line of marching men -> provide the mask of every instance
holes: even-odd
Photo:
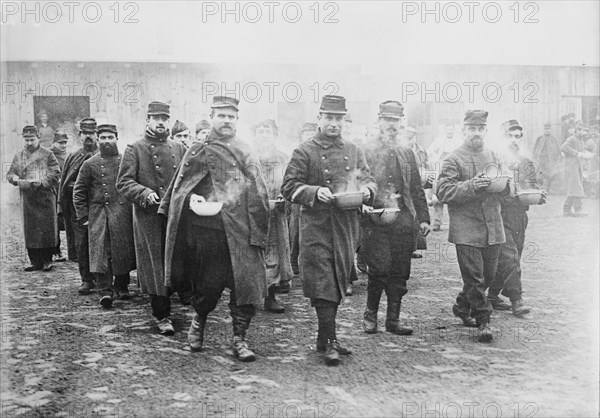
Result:
[[[254,125],[254,147],[237,138],[239,102],[232,97],[215,96],[204,140],[185,145],[175,137],[188,134],[181,124],[170,131],[170,106],[164,102],[149,103],[144,136],[119,154],[117,126],[85,118],[79,125],[82,148],[68,155],[61,169],[51,150],[41,147],[36,126],[23,128],[24,149],[15,155],[6,179],[21,190],[26,245],[32,265],[24,270],[52,270],[52,256],[57,246],[56,207],[62,213],[68,237],[74,237],[76,254],[69,250],[69,258],[77,260],[82,281],[79,293],[88,294],[97,287],[102,307],[111,308],[114,298],[129,299],[129,274],[135,267],[142,292],[150,295],[152,311],[162,335],[173,335],[174,329],[170,319],[171,295],[175,293],[196,311],[187,334],[192,351],[202,350],[207,317],[215,308],[225,288],[230,290],[229,308],[233,326],[233,351],[242,362],[256,359],[245,338],[257,305],[263,304],[268,311],[283,312],[283,308],[275,298],[275,290],[286,291],[293,273],[299,274],[305,295],[315,309],[318,320],[317,347],[327,365],[336,365],[352,351],[336,339],[337,310],[355,274],[355,256],[359,248],[368,274],[367,301],[362,324],[366,333],[377,333],[379,304],[384,291],[387,298],[385,331],[399,335],[411,335],[413,330],[400,324],[400,308],[406,292],[416,240],[431,232],[428,204],[423,187],[433,180],[421,173],[416,153],[402,139],[403,106],[398,100],[381,103],[376,125],[360,147],[342,135],[347,109],[342,96],[323,96],[316,124],[306,124],[302,140],[289,158],[277,148],[277,125],[270,119]],[[440,204],[447,204],[449,216],[449,241],[455,244],[463,285],[452,310],[466,327],[477,327],[476,340],[491,342],[490,317],[493,309],[511,309],[516,316],[530,312],[522,300],[520,259],[524,244],[528,205],[514,190],[537,188],[536,176],[526,175],[532,162],[518,153],[523,130],[515,120],[506,123],[504,155],[486,148],[487,111],[466,111],[462,142],[447,153],[433,187]],[[546,202],[541,191],[533,204]],[[509,297],[509,305],[499,295]]]

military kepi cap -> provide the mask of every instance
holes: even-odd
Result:
[[[176,120],[171,130],[171,135],[174,136],[184,131],[189,130],[189,128],[182,122],[178,120]]]
[[[170,117],[170,106],[169,104],[158,101],[153,101],[148,104],[148,109],[147,114],[148,116],[165,115]]]
[[[400,119],[404,116],[403,109],[404,111],[404,106],[400,102],[396,101],[389,100],[384,102],[380,104],[380,107],[378,116],[387,118]]]
[[[97,131],[99,135],[101,131],[102,132],[110,132],[116,134],[114,135],[118,135],[118,131],[117,130],[116,125],[112,124],[102,124],[98,126]]]
[[[211,106],[212,109],[217,108],[234,108],[237,112],[239,109],[239,100],[233,97],[223,96],[214,96],[213,98],[213,102]]]
[[[487,123],[488,112],[483,110],[467,110],[465,115],[464,122],[465,125],[486,125]]]
[[[211,129],[211,124],[206,120],[202,120],[196,124],[196,133],[198,133],[202,130],[209,129]]]
[[[504,126],[507,131],[517,130],[521,130],[523,129],[520,125],[517,120],[510,120],[506,122],[505,122]]]
[[[54,137],[53,142],[67,142],[68,140],[68,134],[63,130],[56,130],[54,133]]]
[[[38,137],[39,135],[39,133],[37,127],[33,125],[28,125],[24,127],[22,131],[22,135],[25,137]]]
[[[85,118],[80,121],[79,126],[79,131],[85,133],[96,133],[97,131],[97,123],[95,119],[91,118]]]
[[[346,100],[343,96],[329,95],[325,95],[322,99],[321,105],[319,110],[321,113],[338,114],[344,115],[347,113],[346,104]]]

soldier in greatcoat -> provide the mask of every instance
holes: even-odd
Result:
[[[16,153],[6,176],[8,182],[19,187],[22,207],[25,243],[31,263],[24,271],[34,271],[41,270],[48,271],[52,269],[52,256],[57,243],[57,224],[55,191],[60,175],[60,169],[56,159],[50,150],[41,146],[37,126],[24,126],[22,133],[25,144],[23,150]]]
[[[78,265],[82,283],[78,291],[81,294],[90,294],[95,287],[93,274],[89,271],[89,259],[88,228],[77,221],[76,211],[73,202],[73,189],[82,164],[98,152],[98,142],[96,130],[97,126],[95,119],[91,118],[84,118],[79,125],[79,136],[83,146],[79,149],[69,154],[66,159],[62,173],[58,192],[59,208],[64,219],[67,239],[67,244],[70,245],[70,237],[74,237]]]
[[[262,174],[266,184],[270,202],[269,230],[265,252],[265,257],[268,292],[264,305],[265,310],[275,313],[282,313],[286,310],[283,305],[275,299],[275,289],[282,283],[289,288],[289,283],[292,277],[292,273],[290,260],[289,233],[288,224],[285,212],[285,201],[281,195],[280,190],[283,179],[283,172],[290,157],[277,147],[278,128],[274,120],[268,119],[256,123],[253,127],[254,140],[253,144],[261,165]]]
[[[538,137],[534,145],[533,154],[534,160],[539,164],[540,174],[543,182],[542,185],[543,189],[549,192],[552,182],[560,171],[559,167],[560,155],[560,147],[559,140],[551,134],[551,124],[547,122],[544,126],[544,133],[542,136]]]
[[[117,179],[117,191],[133,204],[133,221],[137,274],[142,292],[150,295],[153,316],[157,319],[157,323],[160,333],[164,335],[174,335],[174,330],[170,317],[171,304],[170,300],[171,290],[165,286],[164,264],[165,242],[165,218],[158,214],[158,207],[185,152],[185,146],[169,139],[170,115],[170,105],[153,100],[148,106],[145,134],[143,138],[125,148]]]
[[[568,217],[583,217],[588,215],[582,211],[582,199],[585,195],[583,187],[583,166],[584,160],[589,160],[593,158],[593,154],[586,149],[584,141],[588,131],[587,127],[582,123],[578,123],[575,130],[575,134],[568,137],[560,149],[564,155],[564,178],[567,197],[563,206],[563,216]]]
[[[52,146],[50,149],[58,161],[60,169],[63,170],[64,165],[67,155],[67,150],[68,136],[66,132],[62,130],[56,130],[54,133],[54,138]],[[60,231],[65,231],[64,220],[63,216],[57,216],[58,232],[58,236],[57,238],[58,242],[53,255],[55,262],[61,262],[66,261],[66,258],[62,256],[60,237]],[[76,253],[73,236],[72,238],[67,240],[69,258],[76,258]],[[57,204],[57,213],[58,211],[58,202]],[[58,192],[58,184],[57,186],[57,194]]]
[[[387,297],[386,331],[399,335],[412,335],[412,329],[400,325],[399,317],[402,299],[407,292],[407,282],[410,278],[411,258],[415,243],[415,230],[424,235],[428,235],[430,220],[427,203],[422,186],[419,168],[409,144],[403,145],[399,140],[400,122],[403,115],[403,105],[395,101],[388,101],[380,104],[379,118],[380,134],[376,140],[366,144],[365,157],[377,184],[378,193],[373,203],[374,209],[387,208],[400,210],[395,220],[388,224],[378,224],[370,216],[363,216],[361,224],[363,231],[363,252],[367,266],[368,279],[367,294],[367,306],[364,314],[363,327],[367,333],[377,333],[377,314],[382,293],[385,289]]]
[[[113,300],[113,274],[115,277],[114,287],[120,299],[126,300],[130,298],[128,287],[130,279],[129,272],[135,269],[135,254],[133,238],[132,215],[131,203],[118,193],[116,187],[116,179],[122,157],[117,147],[118,133],[115,124],[98,125],[99,148],[100,152],[82,164],[74,189],[73,198],[78,221],[88,226],[90,257],[90,271],[96,276],[96,285],[100,293],[100,304],[105,308],[111,308]]]
[[[374,197],[376,187],[363,153],[354,143],[342,138],[343,117],[347,113],[344,97],[327,95],[323,97],[318,117],[319,129],[316,135],[310,140],[302,143],[295,149],[285,174],[281,191],[284,198],[294,203],[302,205],[300,217],[300,249],[299,264],[304,296],[310,299],[318,318],[317,351],[324,353],[325,364],[336,365],[340,362],[339,354],[351,354],[350,350],[342,346],[336,339],[336,319],[338,307],[345,295],[354,263],[359,231],[359,209],[339,209],[335,204],[334,192],[362,191],[364,203],[370,203]]]
[[[266,295],[266,278],[263,251],[266,244],[269,213],[266,186],[262,177],[260,163],[249,147],[236,136],[239,101],[232,97],[214,96],[211,111],[212,129],[205,143],[194,143],[187,152],[160,205],[159,213],[168,216],[165,260],[166,284],[176,290],[192,285],[193,293],[191,303],[196,313],[188,332],[188,341],[193,352],[202,349],[207,315],[214,310],[225,288],[230,289],[229,307],[233,328],[233,352],[240,361],[254,361],[255,355],[246,343],[246,332],[255,313],[255,306],[262,303]],[[221,202],[221,210],[205,217],[198,211],[204,202]]]
[[[455,244],[458,262],[463,282],[463,290],[458,294],[453,309],[454,315],[460,318],[465,326],[478,327],[477,338],[478,342],[490,342],[493,338],[489,325],[492,306],[486,296],[486,289],[496,275],[500,244],[506,242],[500,207],[501,194],[485,191],[492,181],[490,176],[484,176],[489,169],[492,177],[501,167],[500,160],[494,152],[484,147],[484,139],[487,132],[487,120],[488,112],[480,110],[466,111],[463,130],[464,142],[444,159],[438,180],[436,193],[440,201],[448,205],[449,219],[449,242]]]

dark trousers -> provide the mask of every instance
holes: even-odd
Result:
[[[488,296],[496,296],[501,292],[513,302],[521,299],[522,292],[521,271],[520,261],[524,247],[525,237],[525,232],[527,227],[528,221],[527,213],[522,210],[505,210],[503,207],[502,216],[505,230],[506,242],[500,245],[500,250],[498,260],[497,272],[494,279],[490,285],[488,292]]]
[[[41,267],[44,263],[51,262],[54,250],[51,246],[50,248],[27,248],[27,250],[30,261],[33,266]]]
[[[463,290],[457,295],[455,307],[464,314],[469,314],[476,319],[477,324],[485,324],[489,323],[491,314],[493,310],[491,304],[487,299],[485,291],[496,275],[500,245],[490,245],[486,247],[476,247],[468,245],[456,244],[457,258],[463,281]]]
[[[236,290],[227,238],[224,230],[206,228],[188,223],[187,225],[185,257],[188,261],[185,266],[184,274],[191,283],[192,295],[190,302],[199,317],[206,317],[215,309],[225,288],[230,289],[230,296],[229,307],[232,320],[234,335],[244,337],[251,320],[255,314],[255,308],[253,304],[241,305],[237,304]]]
[[[387,295],[396,295],[401,299],[407,292],[407,282],[410,276],[411,268],[411,256],[414,250],[415,238],[411,220],[408,224],[398,221],[388,225],[377,225],[369,221],[363,222],[363,252],[368,268],[368,282],[367,291],[385,290]],[[375,306],[368,309],[377,309]]]
[[[582,209],[582,197],[568,196],[565,201],[564,203],[563,210],[564,213],[570,213],[572,207],[577,212],[581,211]]]
[[[62,218],[64,223],[64,227],[66,234],[68,255],[68,259],[72,261],[77,260],[77,248],[75,234],[73,226],[73,222],[77,223],[76,222],[76,217],[74,212],[74,208],[71,200],[66,200],[63,204],[63,214]]]
[[[96,285],[101,295],[113,295],[113,278],[112,274],[98,273],[94,273],[96,281]],[[127,287],[130,281],[130,277],[129,274],[124,274],[120,275],[115,275],[114,286],[118,291],[127,289]]]

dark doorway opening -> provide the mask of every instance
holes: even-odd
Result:
[[[78,122],[82,119],[90,116],[90,102],[88,96],[34,96],[33,101],[36,124],[38,128],[41,126],[40,119],[40,113],[45,112],[48,117],[48,125],[52,130],[61,129],[65,130],[69,136],[69,149],[73,149],[77,148],[81,145],[78,136]]]

